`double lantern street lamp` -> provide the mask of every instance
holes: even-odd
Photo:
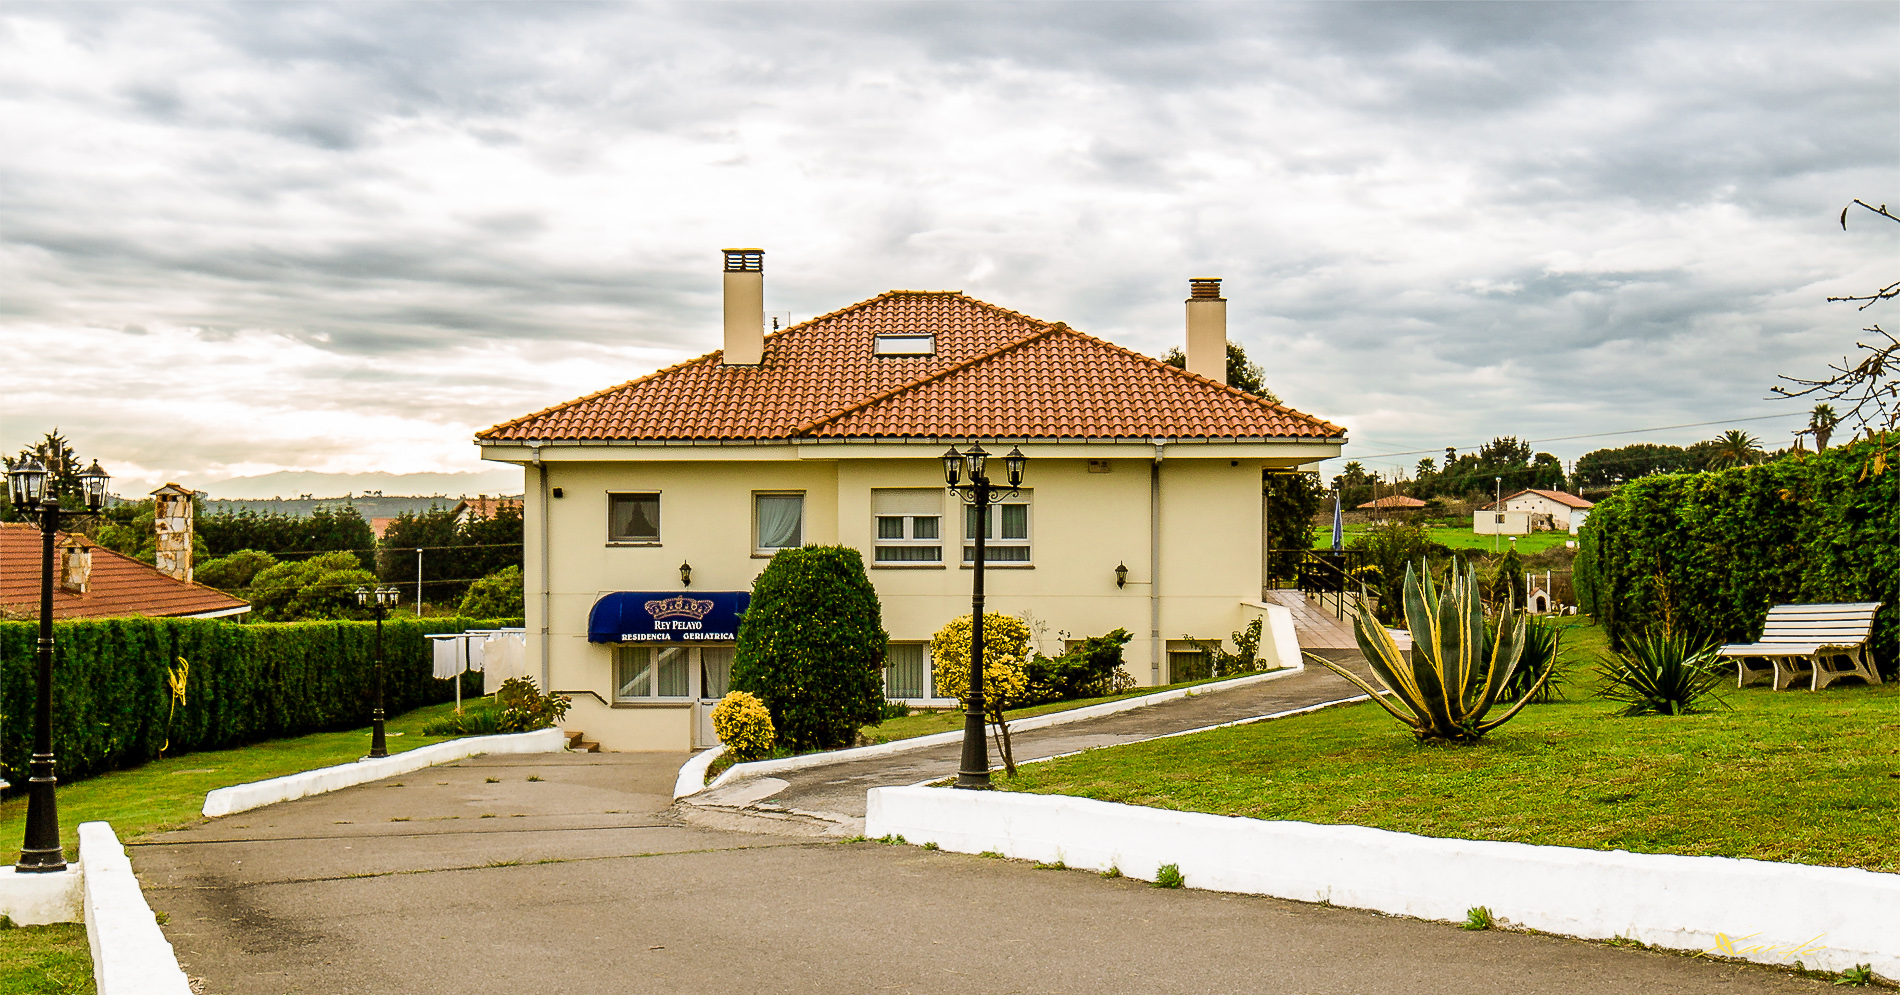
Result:
[[[359,605],[372,608],[376,624],[376,666],[375,701],[372,714],[372,742],[368,758],[380,758],[388,756],[385,731],[383,623],[391,607],[397,604],[400,596],[399,588],[378,586],[374,590],[360,587],[354,592]]]
[[[1027,459],[1016,447],[1004,458],[1007,484],[993,484],[984,471],[990,454],[974,442],[961,454],[953,445],[941,458],[948,487],[975,510],[974,545],[970,675],[961,763],[956,788],[987,789],[991,787],[986,739],[983,670],[985,541],[990,530],[990,506],[1019,492]],[[970,482],[964,485],[959,482],[966,471]]]
[[[102,509],[110,476],[96,461],[77,476],[85,511],[63,511],[53,490],[50,472],[38,460],[28,456],[6,471],[13,505],[23,515],[39,514],[42,537],[42,560],[34,726],[34,749],[30,764],[29,791],[24,843],[16,868],[18,872],[57,872],[66,869],[61,843],[56,801],[56,764],[51,739],[51,687],[54,644],[53,626],[54,556],[57,532],[63,516],[72,518],[89,517]]]

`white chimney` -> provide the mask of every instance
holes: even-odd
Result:
[[[1190,278],[1191,296],[1186,302],[1186,370],[1225,385],[1227,344],[1226,299],[1220,296],[1220,278]]]
[[[729,248],[724,250],[724,364],[754,366],[762,363],[764,327],[762,258],[764,250],[753,248]]]

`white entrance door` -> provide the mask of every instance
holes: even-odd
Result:
[[[694,749],[711,748],[720,744],[711,720],[712,709],[730,689],[730,679],[735,647],[728,646],[701,646],[696,648],[697,656],[698,699],[694,706]]]

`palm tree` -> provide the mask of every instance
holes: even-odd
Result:
[[[1808,432],[1814,436],[1818,451],[1825,451],[1832,433],[1841,420],[1829,404],[1823,403],[1815,406],[1810,415]]]
[[[1755,464],[1765,455],[1759,444],[1759,440],[1743,431],[1731,429],[1714,440],[1715,448],[1709,460],[1709,467],[1722,467]]]

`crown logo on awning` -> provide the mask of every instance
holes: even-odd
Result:
[[[682,595],[677,597],[653,600],[645,602],[644,607],[653,619],[680,618],[702,619],[714,609],[715,605],[713,601],[690,598]]]

